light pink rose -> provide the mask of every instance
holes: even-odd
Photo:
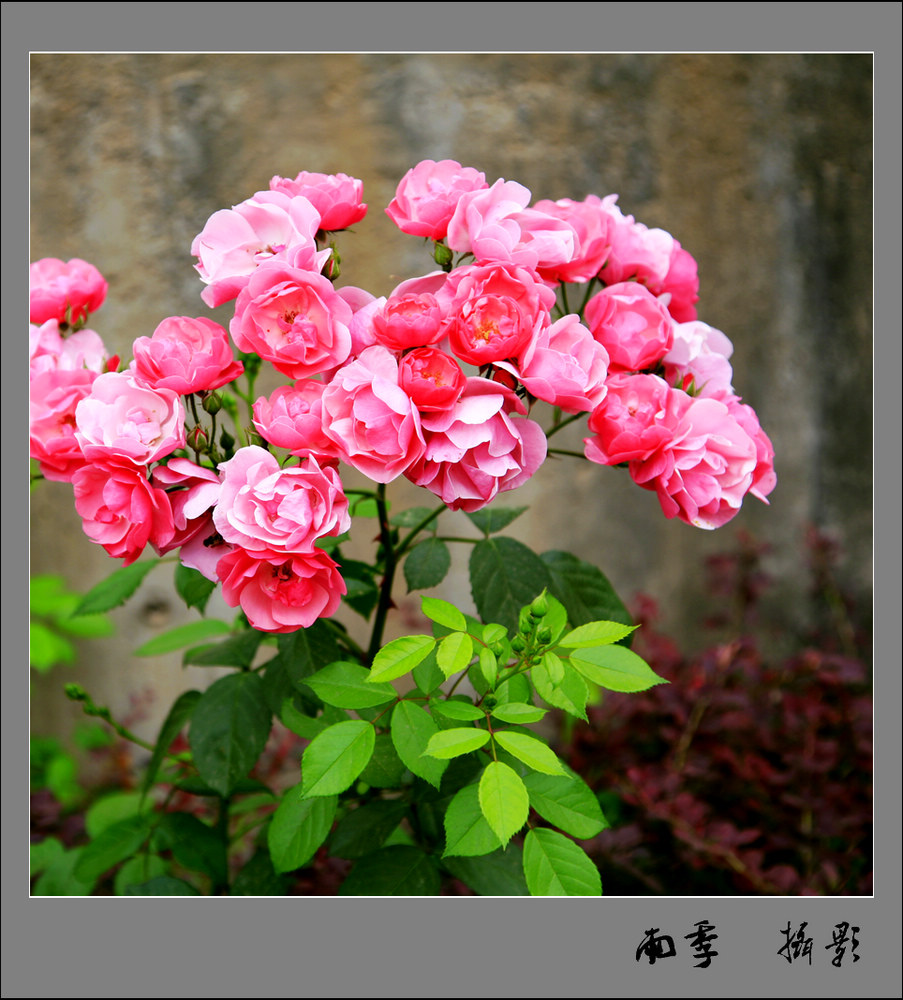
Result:
[[[584,439],[586,457],[597,464],[613,465],[636,460],[643,460],[656,453],[672,439],[672,430],[664,424],[670,386],[659,376],[623,373],[611,376],[606,382],[607,392],[605,398],[593,411],[588,421],[588,428],[594,435]]]
[[[84,531],[91,540],[101,545],[111,557],[124,559],[125,566],[135,561],[149,542],[159,549],[164,548],[172,537],[174,531],[172,511],[166,491],[154,488],[148,481],[145,470],[125,461],[112,461],[87,465],[75,472],[72,478],[76,510],[82,518]]]
[[[39,461],[42,474],[47,480],[69,482],[76,470],[87,464],[76,436],[75,411],[79,402],[89,395],[96,373],[84,368],[72,370],[53,369],[42,372],[33,378],[30,385],[30,457]]]
[[[515,488],[529,479],[545,459],[547,447],[545,434],[536,423],[520,415],[526,410],[513,393],[493,381],[474,377],[467,379],[465,390],[454,407],[449,410],[422,415],[426,447],[423,456],[406,473],[407,479],[431,491],[453,510],[475,511],[486,505],[498,494]]]
[[[30,295],[30,322],[40,325],[53,318],[60,323],[75,327],[86,322],[88,314],[100,308],[106,297],[107,283],[96,267],[83,260],[75,258],[67,262],[54,258],[45,258],[31,264],[29,273]]]
[[[698,300],[699,281],[697,263],[690,253],[683,249],[678,241],[674,240],[669,262],[668,271],[660,286],[649,282],[650,290],[657,295],[669,295],[668,308],[670,314],[677,323],[686,323],[698,319],[695,304]]]
[[[323,430],[333,442],[341,459],[378,483],[387,483],[403,473],[422,453],[424,445],[417,408],[399,384],[398,364],[393,355],[384,347],[378,345],[365,349],[357,359],[341,368],[323,392]]]
[[[212,515],[219,498],[221,484],[217,473],[181,457],[172,457],[166,465],[158,464],[151,474],[151,485],[166,491],[172,508],[174,532],[169,542],[154,545],[160,555],[178,548],[180,560],[183,564],[199,571],[210,580],[217,582],[216,562],[233,547],[224,541],[216,530]]]
[[[755,410],[732,393],[719,393],[716,397],[726,405],[731,415],[753,440],[756,446],[756,466],[749,492],[765,503],[769,502],[767,498],[776,485],[777,480],[774,468],[774,450],[771,440],[761,427]]]
[[[336,536],[350,528],[348,505],[338,474],[333,467],[321,468],[315,456],[310,456],[299,466],[282,469],[274,455],[257,445],[239,449],[234,457],[220,465],[222,483],[214,517],[216,528],[225,541],[253,552],[313,552],[317,539],[326,536]]]
[[[199,259],[195,268],[208,286],[202,293],[202,300],[212,308],[234,299],[245,286],[250,276],[261,263],[275,258],[285,260],[292,250],[291,260],[294,265],[319,273],[331,255],[330,249],[317,252],[315,237],[321,225],[321,215],[306,198],[290,196],[278,191],[264,191],[230,209],[220,210],[211,216],[191,245],[191,254]]]
[[[105,346],[97,333],[88,329],[82,329],[63,337],[58,320],[52,319],[39,326],[31,324],[29,341],[30,371],[31,377],[50,370],[75,370],[86,368],[98,374],[105,370],[108,358]]]
[[[322,396],[325,389],[325,383],[311,379],[301,379],[292,386],[280,386],[268,397],[260,397],[253,406],[253,420],[255,428],[264,440],[297,456],[305,456],[312,453],[317,455],[322,467],[326,457],[336,458],[335,446],[322,430]]]
[[[150,338],[140,337],[134,341],[133,350],[135,359],[130,370],[137,381],[152,388],[167,388],[181,395],[217,389],[233,381],[243,373],[243,364],[234,358],[226,330],[207,318],[174,317],[166,318],[159,324]]]
[[[692,379],[696,395],[711,396],[723,392],[731,393],[732,369],[729,360],[733,351],[733,346],[728,338],[720,331],[700,321],[675,324],[673,345],[663,359],[666,379],[673,385],[685,389]]]
[[[586,322],[594,338],[606,348],[610,361],[610,371],[636,371],[656,366],[672,347],[674,335],[674,323],[665,307],[648,289],[636,282],[624,282],[603,289],[589,300],[584,311]]]
[[[456,403],[464,389],[466,382],[464,372],[451,356],[435,348],[423,347],[409,352],[402,358],[399,368],[401,386],[421,413],[448,410]]]
[[[455,160],[424,160],[408,171],[399,183],[395,196],[385,211],[399,229],[410,234],[441,241],[446,235],[449,221],[462,194],[487,188],[484,173],[469,167],[463,167]]]
[[[352,317],[352,308],[334,289],[331,282],[321,275],[274,260],[260,265],[250,277],[237,299],[235,314],[229,325],[232,337],[239,350],[256,353],[291,379],[304,378],[326,372],[340,365],[349,357],[352,343],[349,327]]]
[[[610,195],[602,199],[601,206],[611,219],[610,238],[611,248],[601,274],[602,280],[608,285],[617,284],[632,279],[656,289],[660,288],[670,270],[675,241],[669,233],[661,229],[650,229],[630,216],[625,216],[617,205],[617,195]]]
[[[538,201],[534,207],[538,210],[561,219],[573,229],[575,234],[575,249],[570,259],[557,265],[539,268],[542,277],[553,282],[586,282],[599,274],[611,250],[610,233],[613,224],[611,215],[603,210],[601,199],[591,194],[582,203],[565,198],[554,202],[547,200]]]
[[[342,231],[365,217],[368,206],[362,202],[363,185],[361,181],[343,173],[329,174],[300,171],[293,180],[275,175],[270,182],[269,189],[293,196],[302,196],[308,199],[321,216],[320,228],[325,231]]]
[[[76,408],[76,435],[86,459],[104,461],[116,458],[125,459],[138,466],[147,465],[185,446],[184,411],[179,395],[167,389],[151,389],[139,384],[127,373],[103,373],[94,380],[90,393]]]
[[[217,573],[222,582],[223,596],[230,607],[241,607],[253,628],[270,633],[286,633],[309,627],[319,618],[331,616],[338,608],[346,587],[335,562],[324,552],[317,550],[310,553],[250,553],[240,548],[222,557],[217,566]]]

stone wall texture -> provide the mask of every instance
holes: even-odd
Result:
[[[363,180],[370,216],[340,242],[347,281],[379,294],[431,266],[421,242],[398,232],[383,212],[404,172],[418,160],[449,158],[528,186],[536,199],[619,193],[622,210],[674,234],[700,264],[700,318],[725,332],[734,342],[735,389],[754,407],[775,445],[778,483],[769,508],[751,499],[731,524],[713,534],[663,519],[655,496],[631,485],[626,473],[567,458],[551,460],[508,503],[531,503],[531,509],[509,531],[537,549],[564,548],[599,564],[628,602],[640,590],[658,599],[665,623],[692,649],[711,598],[704,596],[704,558],[731,548],[742,530],[771,545],[765,569],[779,581],[761,628],[790,642],[817,613],[808,596],[802,542],[810,523],[832,533],[843,545],[842,584],[870,606],[872,539],[872,58],[866,54],[659,55],[477,54],[39,54],[31,62],[31,257],[83,257],[98,266],[110,283],[109,299],[91,324],[127,362],[133,338],[149,334],[166,315],[207,315],[188,247],[210,214],[265,188],[271,176],[305,170],[349,173]],[[61,680],[77,679],[118,713],[129,711],[130,697],[153,688],[156,708],[135,729],[148,735],[178,689],[210,680],[210,671],[181,669],[178,655],[136,660],[130,650],[163,627],[188,620],[171,595],[171,571],[156,570],[128,606],[116,612],[117,638],[83,645],[78,665],[35,679],[32,702],[34,729],[67,731],[75,711],[60,695]],[[32,572],[62,572],[74,588],[87,589],[115,565],[83,535],[66,484],[45,483],[32,494]],[[468,601],[464,551],[443,594]],[[407,482],[389,487],[397,506],[426,502]],[[394,628],[406,627],[416,610],[403,601]],[[567,442],[562,447],[581,447],[577,427]],[[213,315],[227,325],[229,308]]]

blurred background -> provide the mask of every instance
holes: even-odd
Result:
[[[768,508],[750,497],[736,520],[714,533],[663,518],[656,496],[633,485],[625,472],[567,458],[548,460],[531,482],[501,502],[531,507],[508,531],[539,551],[564,548],[601,567],[630,607],[642,592],[657,604],[657,626],[690,654],[711,641],[700,622],[754,630],[760,646],[786,657],[815,632],[850,635],[849,607],[867,627],[872,577],[872,57],[867,54],[429,54],[38,54],[31,57],[31,259],[81,257],[96,265],[109,281],[108,300],[90,324],[127,364],[134,338],[147,335],[168,315],[208,315],[188,248],[210,215],[265,188],[273,174],[344,172],[362,179],[370,214],[338,243],[344,262],[341,284],[359,285],[378,295],[433,266],[422,241],[398,232],[383,212],[403,174],[420,159],[451,159],[530,187],[535,200],[618,193],[621,210],[649,226],[669,230],[699,262],[699,317],[732,339],[735,389],[757,412],[775,447],[778,483]],[[125,607],[113,613],[115,637],[80,643],[77,663],[32,678],[32,731],[67,735],[81,712],[61,693],[64,681],[77,680],[119,716],[133,714],[135,731],[150,739],[178,690],[212,680],[210,670],[182,670],[179,654],[136,660],[131,650],[162,629],[193,619],[173,596],[171,570],[159,569]],[[84,536],[66,484],[42,483],[31,496],[31,573],[57,573],[82,592],[106,576],[116,564]],[[730,617],[725,590],[709,589],[719,554],[755,550],[756,572],[773,583],[756,595],[755,617]],[[832,551],[831,591],[812,586],[812,527]],[[441,593],[468,604],[465,551]],[[389,487],[396,509],[430,500],[403,480]],[[394,629],[410,628],[417,606],[405,601],[400,582]],[[580,449],[581,428],[575,426],[559,446]],[[447,533],[473,531],[461,516]],[[365,559],[370,537],[354,539]],[[213,316],[228,326],[228,305]]]

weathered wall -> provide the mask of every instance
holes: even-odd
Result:
[[[551,461],[510,502],[534,505],[511,531],[539,550],[564,547],[600,564],[626,599],[642,589],[658,598],[670,623],[692,646],[703,592],[702,558],[728,548],[739,529],[772,543],[767,569],[781,580],[765,629],[794,633],[809,615],[800,547],[805,524],[814,523],[834,533],[845,546],[844,581],[867,603],[871,576],[871,58],[867,55],[211,55],[45,55],[32,56],[32,258],[80,256],[96,264],[110,282],[109,298],[92,325],[127,360],[134,337],[149,334],[166,314],[206,315],[188,246],[210,214],[266,186],[270,176],[306,170],[349,173],[362,179],[371,215],[341,242],[347,280],[379,294],[431,266],[419,240],[401,235],[382,213],[400,177],[415,161],[449,157],[528,186],[539,199],[619,192],[622,210],[673,233],[700,263],[700,316],[734,341],[735,388],[755,407],[776,448],[779,483],[768,508],[751,499],[732,525],[710,534],[662,518],[655,496],[633,486],[625,474],[568,458]],[[119,639],[86,647],[77,673],[92,693],[124,711],[130,692],[152,684],[164,709],[177,686],[203,678],[181,674],[177,657],[138,662],[128,654],[137,643],[184,616],[170,600],[168,574],[153,574],[138,597],[118,613]],[[111,570],[113,563],[83,536],[67,485],[45,484],[33,495],[32,571],[61,570],[74,586],[88,587]],[[35,728],[66,727],[73,711],[61,700],[61,670],[37,681],[33,701]],[[390,487],[399,504],[424,502],[420,491],[406,483]],[[466,579],[451,581],[452,596],[467,599]]]

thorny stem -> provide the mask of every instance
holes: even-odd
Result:
[[[381,645],[387,614],[392,602],[391,593],[399,553],[393,547],[388,516],[388,509],[385,498],[385,484],[379,484],[376,498],[384,563],[384,572],[367,658],[371,665]]]

